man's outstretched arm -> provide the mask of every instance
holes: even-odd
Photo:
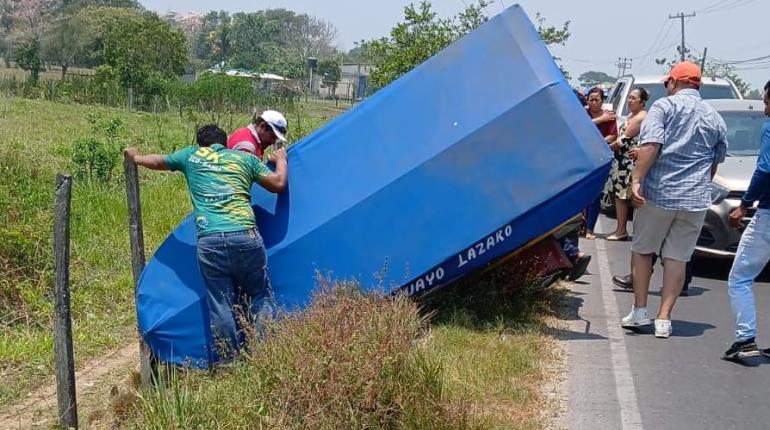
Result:
[[[158,154],[140,155],[137,147],[132,147],[124,150],[124,153],[132,159],[137,165],[154,170],[168,170],[168,169],[163,156]]]
[[[285,190],[288,180],[287,157],[286,153],[284,149],[280,149],[275,151],[273,155],[276,167],[275,172],[269,174],[263,177],[259,182],[260,185],[267,190],[274,193],[279,193]]]

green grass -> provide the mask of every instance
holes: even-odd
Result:
[[[193,428],[335,429],[340,428],[384,429],[511,429],[528,430],[549,428],[545,412],[552,409],[540,388],[551,376],[546,369],[558,359],[553,352],[553,339],[544,321],[561,307],[562,290],[545,291],[517,289],[513,295],[500,293],[500,288],[486,289],[484,279],[473,281],[485,294],[467,294],[460,285],[421,303],[406,299],[361,294],[351,287],[322,292],[307,311],[275,323],[270,335],[261,343],[253,343],[251,351],[241,362],[210,375],[174,370],[164,383],[142,393],[133,413],[124,417],[124,428],[174,429]]]
[[[103,119],[118,118],[124,125],[119,146],[138,145],[143,152],[169,152],[191,143],[196,125],[214,120],[229,130],[247,123],[250,115],[188,112],[155,114],[96,107],[3,97],[0,101],[0,121],[3,131],[3,143],[0,147],[0,173],[4,179],[0,184],[0,407],[19,398],[23,393],[47,380],[52,373],[52,211],[54,196],[54,180],[57,172],[72,172],[71,155],[74,140],[92,135],[88,115],[97,115]],[[71,298],[76,359],[79,364],[127,341],[135,332],[134,306],[127,227],[127,212],[121,159],[108,183],[84,183],[76,180],[73,188],[71,218]],[[167,235],[191,209],[183,177],[173,174],[144,171],[140,173],[146,251],[149,257]],[[303,130],[296,130],[295,138],[307,133],[337,113],[315,107],[311,113],[289,113],[303,119]]]
[[[312,308],[274,324],[267,341],[256,344],[239,363],[210,374],[173,372],[167,385],[142,393],[135,406],[121,411],[123,428],[297,428],[446,429],[461,428],[540,429],[549,425],[543,420],[544,398],[538,387],[549,378],[547,366],[557,359],[552,352],[552,339],[543,321],[559,307],[559,293],[512,288],[518,284],[502,267],[489,275],[467,279],[461,284],[420,302],[363,295],[349,289],[319,297]],[[0,114],[5,140],[0,149],[0,212],[0,408],[22,397],[24,393],[51,379],[52,359],[51,235],[54,175],[59,171],[71,171],[72,142],[92,134],[87,115],[120,119],[125,126],[121,144],[141,146],[143,152],[168,152],[191,143],[195,125],[215,120],[228,130],[247,122],[249,115],[193,112],[155,114],[18,99],[0,99]],[[72,208],[72,307],[76,358],[79,364],[127,341],[136,333],[122,170],[119,164],[109,184],[74,184]],[[150,254],[191,208],[182,176],[141,170],[144,226],[146,250]],[[300,102],[287,116],[297,139],[340,113],[324,102]],[[514,295],[500,295],[499,291],[515,291]]]

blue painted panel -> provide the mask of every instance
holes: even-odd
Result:
[[[598,194],[609,170],[610,152],[570,89],[522,9],[514,6],[292,147],[289,152],[289,184],[287,192],[275,196],[255,186],[252,197],[259,228],[268,249],[269,271],[279,304],[289,308],[304,307],[313,291],[317,271],[336,279],[357,279],[365,289],[381,283],[389,290],[421,294],[452,281],[512,251],[569,219]],[[165,361],[204,366],[212,359],[203,285],[195,258],[195,235],[188,217],[165,242],[148,265],[139,286],[139,327],[152,349]]]

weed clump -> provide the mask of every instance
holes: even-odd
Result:
[[[178,428],[189,426],[212,428],[287,428],[327,429],[346,428],[386,429],[395,428],[473,428],[467,406],[445,395],[443,365],[422,352],[416,341],[427,329],[427,319],[420,314],[417,304],[407,298],[363,293],[351,285],[321,289],[307,309],[287,316],[270,324],[263,341],[253,343],[242,361],[232,369],[219,372],[216,383],[205,377],[188,375],[184,381],[171,381],[171,386],[154,391],[150,400],[142,402],[142,420],[137,424],[143,428]],[[181,411],[185,413],[157,414],[158,411]],[[189,387],[197,387],[191,395]]]

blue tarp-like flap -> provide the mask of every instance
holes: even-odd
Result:
[[[292,147],[289,153],[289,185],[286,192],[276,196],[255,186],[252,197],[259,228],[268,249],[269,273],[279,304],[291,309],[307,305],[318,272],[333,279],[359,281],[363,288],[380,286],[417,295],[441,286],[516,249],[573,216],[599,193],[609,171],[610,153],[521,8],[514,5],[473,32]],[[152,349],[165,361],[198,364],[211,359],[210,337],[206,321],[205,290],[197,268],[194,229],[188,217],[162,246],[146,269],[140,284],[138,313],[141,330]]]

